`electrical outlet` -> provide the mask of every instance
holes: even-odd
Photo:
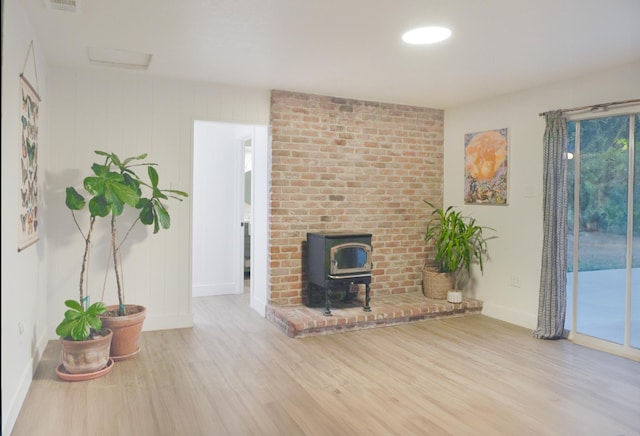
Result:
[[[515,274],[512,274],[511,277],[511,286],[516,287],[520,287],[520,276]]]
[[[21,320],[19,323],[18,321],[18,343],[21,344],[23,343],[23,338],[25,329],[24,324]]]

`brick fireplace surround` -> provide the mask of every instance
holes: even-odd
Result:
[[[373,258],[373,275],[371,285],[371,305],[379,319],[418,319],[423,311],[432,315],[479,313],[482,303],[475,300],[466,300],[460,305],[429,301],[421,293],[421,268],[433,249],[423,242],[424,227],[429,211],[422,200],[442,205],[443,177],[443,110],[273,90],[271,96],[272,147],[272,186],[270,212],[270,293],[266,315],[286,330],[291,330],[291,319],[307,312],[312,320],[321,309],[308,308],[307,281],[304,269],[306,233],[325,230],[367,232],[372,234]],[[318,334],[340,330],[331,325],[334,321],[322,319],[296,324],[306,329],[305,333]],[[342,324],[354,324],[351,329],[370,327],[375,319],[362,320],[345,312],[329,317]],[[397,311],[398,304],[411,307],[406,316]],[[424,309],[425,303],[447,307]],[[389,311],[381,313],[383,300]],[[361,307],[352,309],[363,313]],[[388,315],[396,312],[400,317]]]

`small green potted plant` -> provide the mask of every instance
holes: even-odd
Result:
[[[95,151],[96,155],[104,157],[104,161],[91,164],[92,173],[83,179],[83,187],[89,197],[88,201],[73,187],[67,187],[65,203],[72,213],[76,226],[84,236],[74,213],[87,207],[89,214],[89,227],[85,241],[85,253],[83,260],[80,285],[81,299],[85,298],[83,292],[83,278],[87,267],[86,263],[88,250],[91,244],[91,236],[96,218],[104,218],[109,222],[110,236],[110,255],[117,291],[118,305],[108,306],[101,318],[103,325],[113,331],[111,354],[112,360],[120,360],[134,357],[139,350],[138,342],[146,314],[146,307],[133,304],[126,304],[123,280],[121,248],[133,228],[138,224],[153,226],[153,234],[158,233],[160,229],[169,229],[171,222],[169,213],[163,202],[170,199],[181,200],[189,194],[179,190],[159,188],[159,176],[154,163],[146,162],[147,153],[121,160],[115,153]],[[118,219],[128,207],[137,210],[137,217],[120,238]],[[141,167],[146,168],[147,178],[143,179],[134,171]]]
[[[423,270],[423,292],[427,298],[440,299],[446,299],[451,302],[458,303],[462,301],[462,284],[470,277],[471,265],[477,263],[482,274],[484,261],[487,256],[487,239],[484,232],[493,228],[479,225],[474,218],[463,215],[452,206],[446,208],[440,208],[427,201],[423,201],[432,209],[430,218],[427,222],[424,236],[424,240],[427,244],[433,241],[435,250],[435,263],[431,265],[427,264]]]
[[[64,302],[67,308],[64,318],[56,328],[56,333],[60,338],[62,353],[62,365],[55,370],[62,379],[69,380],[83,380],[106,374],[105,368],[109,365],[110,353],[110,348],[113,332],[107,328],[103,328],[99,316],[107,310],[103,302],[97,302],[85,308],[81,302],[74,300],[68,300]]]

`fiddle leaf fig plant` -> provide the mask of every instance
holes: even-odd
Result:
[[[99,156],[105,157],[103,162],[95,163],[91,166],[92,174],[84,178],[83,187],[89,197],[88,203],[83,195],[73,187],[67,187],[65,204],[71,211],[76,225],[85,239],[85,249],[82,263],[80,281],[80,302],[84,305],[87,299],[85,291],[84,280],[87,268],[88,254],[91,244],[91,236],[96,218],[108,218],[110,222],[111,243],[110,248],[115,276],[119,303],[119,316],[125,315],[125,296],[123,283],[120,250],[131,231],[139,221],[144,225],[153,225],[153,234],[158,233],[162,229],[169,229],[171,222],[169,213],[163,202],[173,198],[180,201],[189,195],[183,191],[171,189],[160,189],[159,184],[159,176],[154,163],[146,162],[147,153],[121,160],[116,154],[103,151],[94,151]],[[128,207],[139,210],[138,215],[120,240],[118,233],[118,219]],[[75,212],[83,209],[87,207],[91,218],[86,236],[76,220]],[[134,170],[145,166],[148,180],[141,178]]]
[[[434,241],[435,247],[435,260],[440,272],[449,272],[455,274],[455,289],[460,289],[463,273],[468,277],[473,263],[477,263],[482,274],[484,261],[487,255],[487,238],[483,232],[494,228],[479,225],[475,218],[464,216],[452,206],[446,208],[439,208],[427,201],[423,201],[432,208],[431,216],[426,225],[424,240],[427,243]]]
[[[102,322],[99,316],[106,311],[106,306],[101,302],[94,303],[85,310],[82,304],[75,300],[68,300],[64,303],[69,309],[65,312],[63,321],[56,327],[56,332],[62,339],[71,339],[75,341],[82,341],[88,339],[93,333],[101,330],[102,326]]]

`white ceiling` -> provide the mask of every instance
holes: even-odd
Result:
[[[78,68],[111,68],[91,65],[87,57],[88,46],[152,53],[150,68],[140,74],[270,89],[278,89],[430,107],[444,108],[640,61],[640,0],[119,0],[78,0],[79,10],[74,13],[48,8],[48,0],[20,0],[24,4],[50,64]],[[450,40],[431,46],[407,46],[400,39],[405,30],[424,25],[447,25],[454,31]]]

